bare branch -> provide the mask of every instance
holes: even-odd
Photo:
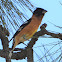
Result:
[[[4,29],[1,25],[0,27],[0,38],[2,42],[3,49],[5,53],[5,54],[1,52],[0,54],[4,54],[4,57],[6,54],[7,58],[6,56],[6,62],[11,62],[8,55],[9,55],[9,44],[8,46],[9,42],[5,34],[7,34],[1,29]],[[2,27],[3,28],[1,28],[1,27]]]
[[[47,25],[48,24],[43,24],[40,28],[41,30],[35,33],[33,37],[26,48],[25,49],[21,49],[15,48],[15,51],[20,51],[16,53],[13,53],[11,60],[12,59],[17,59],[15,60],[24,59],[26,56],[27,58],[27,55],[28,49],[32,49],[33,45],[35,44],[39,37],[39,36],[46,35],[44,34],[50,35],[54,38],[57,38],[62,39],[62,34],[59,33],[57,34],[49,32],[45,29]],[[3,51],[5,50],[0,50],[0,56],[6,58],[7,58],[7,56],[5,52]],[[1,36],[2,35],[3,39],[6,39],[1,41],[9,41],[4,37],[3,37],[3,33],[1,34],[1,30],[0,29],[0,34]],[[5,45],[5,48],[3,49],[5,49],[7,45]],[[0,35],[0,39],[1,37]],[[3,44],[4,44],[4,43],[3,42]],[[8,50],[7,49],[7,51],[8,51]]]

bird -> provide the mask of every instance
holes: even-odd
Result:
[[[12,53],[15,48],[18,44],[23,43],[27,40],[28,40],[33,37],[33,35],[37,32],[38,28],[41,23],[44,16],[47,11],[48,10],[46,10],[42,8],[36,8],[33,12],[33,13],[32,17],[23,24],[22,24],[18,30],[17,31],[12,38],[13,39],[13,43],[12,50],[11,50],[9,55],[11,58],[12,54]]]

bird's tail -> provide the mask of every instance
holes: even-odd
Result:
[[[12,46],[12,50],[10,51],[9,52],[9,58],[11,58],[13,51],[14,50]],[[9,42],[13,39],[13,41],[14,41],[13,37],[12,37]]]
[[[13,53],[12,49],[9,53],[9,57],[11,60],[12,55],[12,51]]]

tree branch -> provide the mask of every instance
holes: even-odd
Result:
[[[2,42],[3,49],[5,53],[4,56],[6,55],[6,62],[11,62],[9,58],[9,45],[7,44],[9,44],[8,40],[6,36],[6,32],[5,34],[6,31],[4,32],[3,28],[4,29],[1,25],[0,27],[0,38]],[[0,54],[3,54],[2,51]]]
[[[44,24],[40,27],[41,30],[37,32],[34,35],[30,42],[29,42],[28,46],[24,49],[15,48],[15,51],[17,51],[18,50],[19,52],[16,53],[13,53],[12,58],[11,59],[16,59],[16,60],[19,60],[19,59],[24,59],[25,57],[27,57],[27,50],[28,48],[32,48],[33,46],[36,42],[38,40],[39,36],[45,35],[46,33],[47,35],[51,35],[53,38],[59,38],[59,39],[62,39],[62,34],[59,33],[57,34],[49,32],[45,29],[46,28],[47,24]],[[7,58],[7,56],[6,53],[3,50],[0,50],[0,55],[1,57]],[[4,35],[0,33],[0,35]],[[6,40],[3,40],[6,41]],[[5,39],[5,38],[4,38]]]

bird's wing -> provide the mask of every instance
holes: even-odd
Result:
[[[32,19],[30,17],[30,19],[23,23],[20,27],[16,32],[12,38],[14,38],[22,29],[30,23]]]
[[[13,42],[12,49],[15,43],[15,39],[14,39],[17,34],[26,26],[30,23],[32,19],[30,17],[30,19],[23,23],[20,27],[16,32],[13,37],[12,37],[10,41],[13,39]],[[22,43],[21,41],[19,44]]]

